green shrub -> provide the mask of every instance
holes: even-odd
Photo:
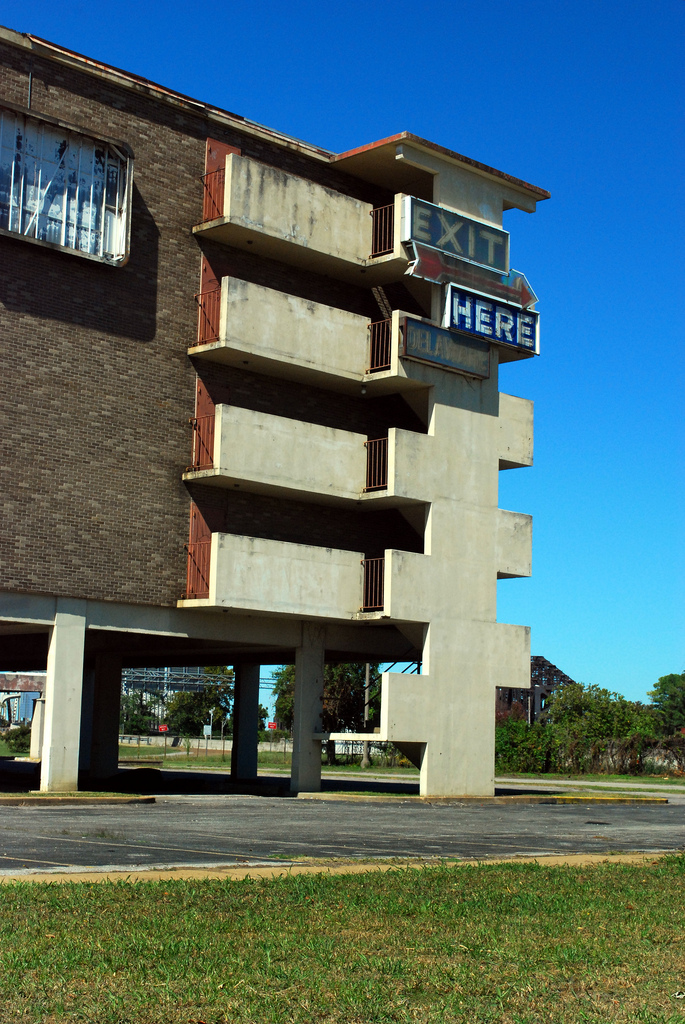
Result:
[[[9,750],[14,754],[19,754],[28,753],[30,749],[31,727],[24,724],[17,727],[12,728],[5,733],[3,738]]]

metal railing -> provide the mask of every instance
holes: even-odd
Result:
[[[376,257],[392,253],[394,248],[394,203],[386,206],[375,208],[371,211],[372,215],[372,246],[371,257]]]
[[[368,372],[376,372],[391,369],[391,332],[392,320],[390,318],[383,320],[369,323],[369,365]]]
[[[215,415],[214,413],[191,419],[193,435],[192,469],[203,469],[213,467],[214,440],[215,428]]]
[[[388,480],[388,437],[377,439],[364,442],[367,453],[366,482],[364,490],[369,491],[387,488]]]
[[[376,611],[383,610],[384,604],[384,557],[364,559],[362,563],[364,571],[362,611]]]
[[[203,221],[208,221],[223,216],[224,210],[224,199],[225,167],[223,166],[213,171],[207,172],[201,176],[203,187]]]
[[[203,344],[219,340],[220,327],[221,287],[218,285],[213,288],[194,295],[198,306],[198,329],[197,344]]]
[[[211,546],[211,537],[202,540],[190,543],[186,546],[188,555],[187,564],[187,580],[185,597],[189,599],[194,598],[207,598],[209,594],[209,577]]]

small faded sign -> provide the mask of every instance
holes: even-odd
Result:
[[[403,357],[438,365],[449,370],[466,373],[481,378],[488,378],[490,373],[489,356],[489,345],[475,338],[467,338],[452,331],[437,327],[422,321],[404,318],[402,324],[404,342],[402,353]]]
[[[539,316],[536,312],[489,300],[481,296],[467,292],[451,284],[447,290],[445,326],[453,330],[529,352],[535,354],[539,354]]]
[[[502,274],[507,274],[509,270],[509,233],[501,229],[475,220],[428,202],[411,197],[404,197],[402,241],[422,243],[463,260],[482,266]]]

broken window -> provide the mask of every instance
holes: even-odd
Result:
[[[20,112],[0,107],[0,229],[27,238],[51,244],[111,263],[123,263],[128,255],[129,218],[132,163],[130,156],[117,146]]]

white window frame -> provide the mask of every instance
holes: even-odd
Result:
[[[24,240],[116,266],[123,266],[129,257],[133,156],[129,147],[120,142],[97,137],[79,128],[23,109],[0,104],[0,234]]]

